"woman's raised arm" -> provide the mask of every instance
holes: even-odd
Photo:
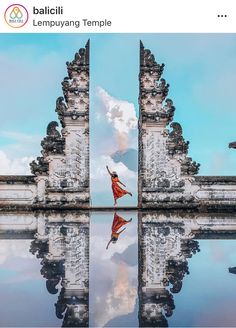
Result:
[[[107,165],[106,167],[108,172],[111,177],[111,173]]]

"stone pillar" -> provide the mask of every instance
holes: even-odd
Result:
[[[58,123],[53,121],[48,126],[47,131],[47,135],[42,142],[42,156],[31,163],[31,171],[36,176],[36,180],[38,193],[35,202],[36,206],[63,207],[88,208],[90,199],[89,178],[89,40],[85,47],[80,49],[78,53],[76,53],[73,61],[67,63],[68,76],[63,79],[62,86],[64,97],[59,97],[56,102],[56,109],[62,128],[61,133],[57,129]]]
[[[164,68],[164,64],[158,64],[150,50],[144,48],[142,41],[140,44],[140,65],[139,82],[140,86],[139,97],[140,114],[139,115],[139,170],[138,197],[139,207],[157,207],[169,203],[176,203],[186,201],[192,201],[192,197],[187,188],[189,177],[197,173],[199,165],[193,162],[191,158],[187,157],[188,143],[183,140],[181,124],[175,122],[170,125],[172,132],[166,128],[173,119],[175,108],[171,99],[167,98],[169,86],[162,77]]]
[[[85,47],[79,50],[72,62],[67,62],[68,77],[65,77],[62,83],[65,102],[64,104],[61,96],[57,101],[57,111],[63,128],[62,133],[65,139],[66,172],[64,189],[70,193],[69,197],[69,201],[77,201],[81,203],[89,203],[89,40]]]

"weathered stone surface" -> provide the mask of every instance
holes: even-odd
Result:
[[[34,176],[30,175],[24,175],[26,176],[20,175],[0,175],[0,184],[35,184]]]
[[[64,214],[56,213],[52,213],[48,215],[40,215],[38,219],[38,226],[35,238],[31,244],[31,252],[41,259],[42,268],[41,273],[46,280],[46,286],[49,293],[56,294],[60,291],[57,301],[55,305],[56,315],[59,319],[63,319],[63,326],[70,327],[88,327],[88,311],[89,301],[88,297],[89,283],[89,212],[78,214],[69,212]]]
[[[31,163],[31,172],[37,176],[36,182],[38,187],[38,191],[35,200],[35,204],[39,203],[43,207],[43,203],[47,205],[56,205],[73,204],[77,207],[81,206],[84,207],[89,207],[89,103],[89,40],[85,48],[80,49],[71,63],[67,62],[68,75],[62,82],[64,97],[59,97],[56,102],[56,110],[63,129],[59,132],[57,129],[58,123],[54,121],[50,123],[47,128],[47,135],[42,141],[42,157],[38,157],[37,160]]]
[[[173,130],[169,133],[169,137],[167,143],[167,147],[169,155],[182,154],[186,154],[188,150],[189,141],[186,142],[183,137],[182,134],[182,128],[180,124],[175,122],[174,122],[170,124],[170,126],[172,129]]]
[[[48,162],[44,159],[45,158],[40,156],[35,160],[34,160],[30,163],[30,167],[32,174],[37,175],[35,176],[42,175],[48,175],[48,171],[49,167]]]
[[[26,176],[17,176],[11,177],[10,175],[6,177],[0,177],[0,208],[12,207],[17,209],[19,207],[30,207],[33,203],[37,188],[35,181],[32,181],[32,177]]]
[[[170,201],[179,200],[180,195],[184,190],[185,182],[184,175],[191,175],[197,173],[198,166],[192,163],[191,159],[186,156],[189,143],[185,141],[182,135],[182,128],[180,124],[175,122],[170,125],[172,131],[167,130],[167,125],[172,121],[175,109],[171,99],[166,99],[168,94],[169,86],[161,77],[164,69],[164,64],[159,65],[149,50],[144,48],[141,42],[140,49],[140,73],[139,77],[140,85],[140,95],[139,102],[140,106],[139,137],[139,205],[141,208],[145,203],[145,206],[153,205],[157,200],[161,201],[164,195],[171,193],[172,195]],[[166,104],[162,103],[166,100]]]
[[[139,208],[197,208],[200,210],[214,210],[218,208],[227,208],[232,209],[236,204],[236,194],[235,177],[200,177],[196,176],[199,170],[200,165],[187,156],[189,146],[189,142],[184,140],[182,128],[180,124],[176,122],[171,123],[173,119],[175,110],[172,100],[166,99],[168,95],[169,86],[162,77],[164,69],[164,64],[158,64],[154,57],[149,50],[144,48],[142,42],[140,45],[140,72],[139,76],[140,90],[139,103],[140,107],[139,130],[139,173],[138,184]],[[230,143],[229,147],[234,148],[236,143]]]
[[[194,183],[202,185],[235,185],[236,183],[236,176],[196,176],[194,180]]]

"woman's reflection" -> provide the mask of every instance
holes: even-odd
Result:
[[[115,212],[114,214],[114,218],[113,220],[111,238],[106,247],[107,250],[108,248],[110,243],[116,243],[119,237],[119,235],[127,228],[124,228],[120,231],[118,231],[121,227],[128,223],[132,221],[132,218],[129,219],[131,220],[126,221],[125,219],[120,216]]]

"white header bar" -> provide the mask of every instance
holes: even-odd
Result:
[[[35,1],[17,0],[10,2],[6,0],[1,0],[0,5],[0,28],[2,33],[114,33],[173,33],[190,32],[194,33],[207,32],[236,32],[236,4],[235,0],[194,0],[161,0],[134,1],[130,0],[126,1],[122,0],[117,1],[111,0],[89,0],[79,1],[45,0]]]

